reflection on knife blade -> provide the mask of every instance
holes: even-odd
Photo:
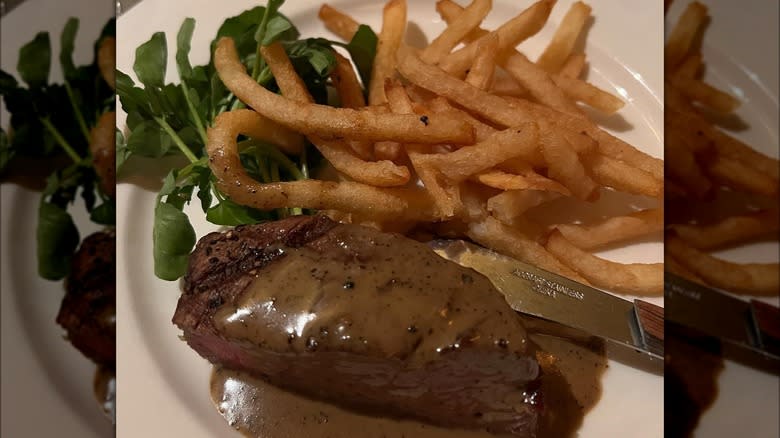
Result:
[[[702,335],[713,337],[723,342],[724,354],[734,359],[747,364],[780,375],[780,309],[758,301],[747,302],[687,280],[668,272],[665,275],[665,297],[667,321],[694,331]]]
[[[639,361],[653,369],[661,369],[663,358],[663,308],[641,301],[631,302],[504,256],[476,245],[456,240],[437,240],[429,244],[440,256],[475,270],[489,278],[516,311],[539,317],[585,331],[608,341],[617,358],[633,362]]]

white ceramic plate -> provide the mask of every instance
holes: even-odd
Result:
[[[731,130],[731,134],[753,146],[760,151],[774,157],[778,157],[778,3],[755,0],[744,2],[734,2],[727,0],[699,0],[708,6],[711,21],[704,38],[703,54],[706,65],[705,80],[720,88],[730,92],[743,102],[736,114],[747,124],[746,130]],[[780,385],[780,378],[730,361],[725,361],[725,367],[719,378],[719,396],[711,408],[703,415],[695,436],[700,437],[731,437],[743,434],[748,430],[751,437],[780,437],[780,425],[778,421]],[[777,262],[780,246],[776,242],[747,245],[715,254],[737,262]],[[675,23],[688,2],[675,2],[668,14],[667,23]],[[777,306],[780,302],[779,297],[761,299]],[[762,29],[755,33],[749,29]]]
[[[0,188],[0,264],[2,324],[2,433],[4,437],[51,436],[101,438],[112,436],[113,428],[103,415],[93,395],[92,385],[95,366],[70,345],[63,337],[64,331],[54,322],[64,291],[62,283],[43,280],[37,274],[35,248],[35,228],[40,194],[4,183]],[[113,13],[111,2],[42,0],[29,0],[2,18],[2,70],[15,74],[19,48],[40,31],[50,31],[53,57],[51,81],[62,80],[58,59],[60,33],[69,16],[77,16],[81,19],[74,58],[77,65],[92,60],[92,45],[106,21]],[[83,236],[98,229],[89,219],[81,204],[72,209],[75,221]],[[8,124],[7,113],[1,112],[0,121],[5,128]]]
[[[178,338],[181,332],[170,323],[179,294],[178,284],[158,280],[154,277],[151,254],[152,210],[156,193],[140,187],[160,186],[158,181],[134,177],[134,184],[123,183],[118,186],[118,346],[118,437],[185,436],[192,437],[231,436],[231,430],[211,404],[207,387],[211,366]],[[659,24],[662,20],[661,2],[615,2],[591,1],[596,18],[589,35],[590,80],[627,97],[628,105],[611,124],[617,134],[655,156],[662,156],[662,32]],[[605,375],[602,400],[586,418],[580,432],[581,437],[619,436],[660,437],[663,433],[663,391],[662,378],[613,362]],[[169,47],[175,47],[175,35],[183,19],[188,16],[196,18],[197,24],[193,41],[193,64],[208,60],[208,44],[225,18],[258,4],[253,0],[220,1],[219,6],[208,0],[191,0],[183,7],[164,0],[144,0],[118,20],[117,67],[124,72],[131,73],[135,48],[157,31],[166,32]],[[316,17],[320,2],[290,0],[281,8],[292,20],[304,36],[331,36]],[[435,12],[433,1],[409,1],[409,18],[430,38],[445,27]],[[378,30],[381,19],[381,1],[336,0],[331,3]],[[663,260],[661,243],[647,242],[604,254],[615,260],[657,262]],[[541,50],[568,7],[570,1],[559,1],[548,26],[537,36],[521,47],[534,58]],[[493,28],[520,10],[515,1],[494,0],[494,10],[486,21],[486,26]],[[188,210],[199,237],[214,229],[196,207]],[[132,165],[152,176],[166,164],[143,160]],[[176,79],[172,51],[169,55],[168,80]]]

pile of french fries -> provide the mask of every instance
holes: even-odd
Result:
[[[408,232],[424,227],[438,235],[464,238],[555,273],[614,292],[641,295],[661,295],[663,287],[663,264],[620,264],[596,256],[592,253],[606,246],[627,243],[663,230],[663,214],[660,207],[602,219],[599,223],[538,226],[526,213],[547,202],[593,202],[607,189],[659,200],[663,195],[663,162],[612,136],[587,117],[583,104],[607,115],[618,111],[624,103],[614,95],[581,79],[586,63],[585,54],[573,51],[592,10],[580,1],[570,7],[543,54],[534,63],[516,47],[540,31],[545,25],[556,1],[538,0],[491,32],[480,27],[492,7],[491,0],[474,0],[465,8],[449,0],[439,0],[436,9],[448,26],[423,49],[406,45],[407,6],[404,0],[391,0],[384,6],[382,26],[366,98],[350,61],[340,56],[330,79],[342,102],[340,108],[315,104],[281,46],[275,43],[260,50],[282,92],[279,96],[254,82],[238,59],[232,39],[219,40],[214,62],[224,84],[252,109],[223,113],[209,132],[208,155],[220,189],[236,202],[262,209],[294,207],[324,210],[341,220],[376,226],[385,230]],[[338,173],[336,180],[311,180],[262,184],[249,177],[239,162],[236,137],[241,134],[275,144],[290,154],[299,151],[305,138],[315,145]],[[344,13],[324,4],[319,15],[327,28],[348,42],[360,25]]]
[[[666,187],[667,210],[666,265],[668,270],[691,280],[747,295],[777,295],[780,288],[780,265],[776,263],[735,263],[712,256],[711,251],[744,245],[759,240],[777,240],[780,224],[778,216],[778,160],[767,156],[729,135],[716,125],[718,120],[733,113],[739,104],[736,98],[700,80],[703,64],[699,43],[708,17],[706,6],[695,1],[687,6],[667,39],[665,54],[665,130],[667,178]]]

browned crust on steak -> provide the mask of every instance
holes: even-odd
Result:
[[[214,333],[212,317],[217,308],[226,302],[232,302],[254,278],[246,273],[254,269],[261,269],[281,255],[277,249],[279,244],[289,247],[300,247],[319,238],[338,224],[323,216],[294,216],[278,221],[249,226],[239,226],[227,232],[213,232],[200,239],[190,258],[188,271],[183,280],[183,294],[188,297],[179,300],[172,322],[180,327],[187,327],[191,330],[202,330]],[[236,245],[236,241],[242,242]]]
[[[72,260],[71,271],[65,282],[66,293],[63,299],[56,321],[66,330],[69,341],[86,356],[97,363],[112,366],[115,362],[115,293],[116,278],[115,273],[116,247],[115,230],[96,232],[85,238]]]

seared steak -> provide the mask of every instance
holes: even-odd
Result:
[[[534,436],[541,403],[538,391],[539,367],[521,321],[487,279],[475,272],[439,257],[425,245],[398,235],[381,233],[365,227],[335,223],[328,218],[299,216],[271,223],[237,227],[231,231],[209,234],[201,239],[193,253],[173,322],[182,329],[188,344],[210,362],[258,376],[287,389],[373,413],[411,417],[447,426],[478,428],[521,436]]]
[[[71,343],[86,356],[97,363],[113,367],[115,362],[115,230],[96,232],[85,238],[72,260],[71,271],[65,282],[66,293],[56,320],[67,332],[67,336]]]

